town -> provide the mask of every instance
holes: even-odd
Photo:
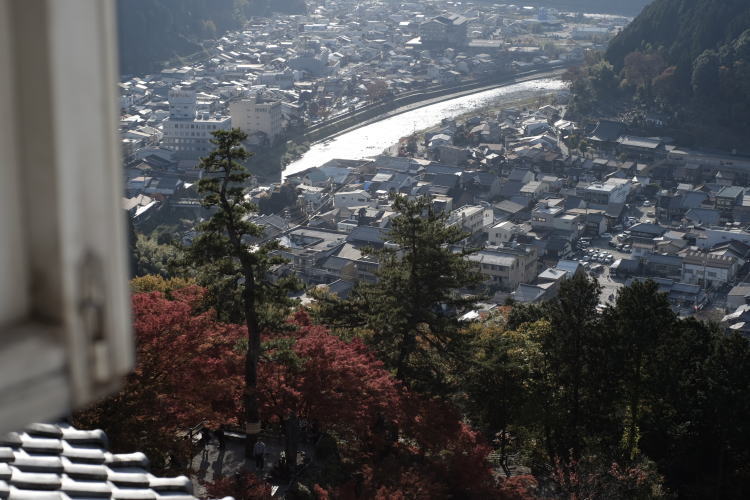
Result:
[[[6,115],[0,136],[3,173],[0,313],[4,342],[0,355],[0,499],[86,498],[283,499],[744,499],[750,489],[750,384],[750,37],[749,0],[529,0],[521,5],[480,0],[76,0],[7,0],[0,3],[0,95]]]
[[[387,245],[392,195],[431,196],[435,209],[449,214],[448,222],[468,232],[465,244],[482,249],[469,257],[485,277],[489,302],[466,317],[470,318],[508,302],[539,302],[553,298],[562,280],[578,272],[596,276],[602,288],[602,305],[614,300],[618,288],[638,279],[654,278],[680,315],[708,315],[734,330],[750,331],[747,278],[750,237],[743,226],[750,221],[750,196],[744,195],[750,158],[700,152],[675,146],[669,138],[629,136],[624,123],[601,121],[592,128],[565,119],[564,95],[541,107],[505,108],[488,113],[482,110],[405,137],[385,154],[369,159],[333,158],[317,167],[286,177],[283,183],[259,184],[276,174],[256,176],[248,195],[262,210],[254,222],[265,228],[265,239],[280,238],[288,264],[277,272],[297,274],[307,285],[323,285],[344,298],[360,280],[374,280],[378,264],[362,249]],[[151,229],[167,220],[181,220],[180,239],[188,243],[194,231],[184,221],[201,219],[200,199],[193,186],[200,175],[197,161],[211,150],[211,132],[232,127],[248,132],[247,148],[260,154],[294,134],[380,101],[425,88],[466,83],[500,71],[511,73],[556,62],[581,60],[585,51],[606,42],[627,19],[601,19],[517,6],[464,6],[450,2],[406,4],[407,11],[378,3],[328,2],[307,16],[288,16],[254,21],[246,31],[227,35],[217,42],[210,60],[122,83],[122,130],[126,167],[126,207],[137,230]]]

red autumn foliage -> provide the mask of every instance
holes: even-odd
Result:
[[[360,340],[344,341],[321,327],[311,324],[308,316],[300,311],[290,319],[291,331],[264,337],[266,348],[259,370],[263,420],[286,419],[291,415],[317,423],[321,430],[332,432],[344,443],[338,448],[353,479],[344,484],[314,485],[317,498],[345,499],[354,498],[505,498],[514,500],[533,497],[527,491],[529,484],[506,481],[498,486],[485,459],[490,449],[447,403],[422,398],[407,391],[383,366]],[[147,436],[145,441],[132,443],[134,449],[146,450],[143,443],[158,442],[153,436],[175,436],[176,431],[205,420],[209,426],[238,424],[243,386],[243,353],[237,347],[245,337],[245,327],[217,322],[212,312],[196,312],[204,291],[194,286],[171,293],[172,300],[157,292],[138,294],[133,297],[138,363],[123,392],[89,412],[90,421],[111,433],[114,440],[127,441],[129,435]],[[239,499],[266,498],[266,486],[250,473],[237,478],[223,478],[207,486],[212,497],[231,495]]]
[[[401,392],[400,385],[359,339],[347,342],[331,334],[323,327],[310,325],[302,314],[295,317],[297,329],[285,337],[276,337],[272,345],[284,347],[272,347],[267,354],[272,358],[294,359],[292,362],[263,362],[259,371],[263,384],[260,390],[264,417],[284,419],[291,415],[313,422],[317,422],[322,430],[334,430],[353,439],[369,434],[378,415],[385,415],[389,418],[398,418],[398,402]]]
[[[222,498],[230,496],[237,500],[265,500],[271,497],[271,488],[269,484],[260,479],[254,474],[250,472],[246,472],[232,477],[226,476],[209,483],[205,483],[207,498]]]
[[[203,291],[195,286],[172,293],[175,300],[169,300],[158,292],[133,295],[134,322],[137,341],[137,365],[128,388],[140,391],[153,391],[155,407],[141,409],[145,414],[157,416],[166,423],[185,428],[203,421],[210,427],[217,427],[222,424],[236,424],[240,409],[243,384],[242,371],[243,356],[236,348],[238,341],[245,336],[244,327],[216,322],[212,311],[195,314],[194,309],[201,299]]]

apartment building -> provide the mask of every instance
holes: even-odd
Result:
[[[281,102],[266,100],[259,96],[256,96],[250,99],[244,99],[230,103],[230,109],[231,123],[233,128],[238,128],[249,135],[255,134],[259,132],[265,134],[271,145],[282,132],[282,107]]]

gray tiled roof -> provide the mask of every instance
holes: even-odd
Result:
[[[191,481],[185,475],[174,478],[158,478],[148,472],[148,459],[143,453],[113,454],[107,451],[108,443],[106,434],[100,430],[87,431],[76,429],[68,425],[32,424],[23,432],[14,432],[0,437],[0,500],[61,500],[94,499],[141,500],[194,500]]]

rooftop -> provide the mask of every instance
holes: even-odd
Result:
[[[146,499],[194,500],[192,482],[185,476],[170,478],[159,478],[148,472],[149,462],[143,453],[114,454],[107,451],[108,439],[102,430],[79,430],[67,424],[32,424],[23,432],[16,432],[0,437],[0,499],[59,500],[92,498],[129,500]]]

